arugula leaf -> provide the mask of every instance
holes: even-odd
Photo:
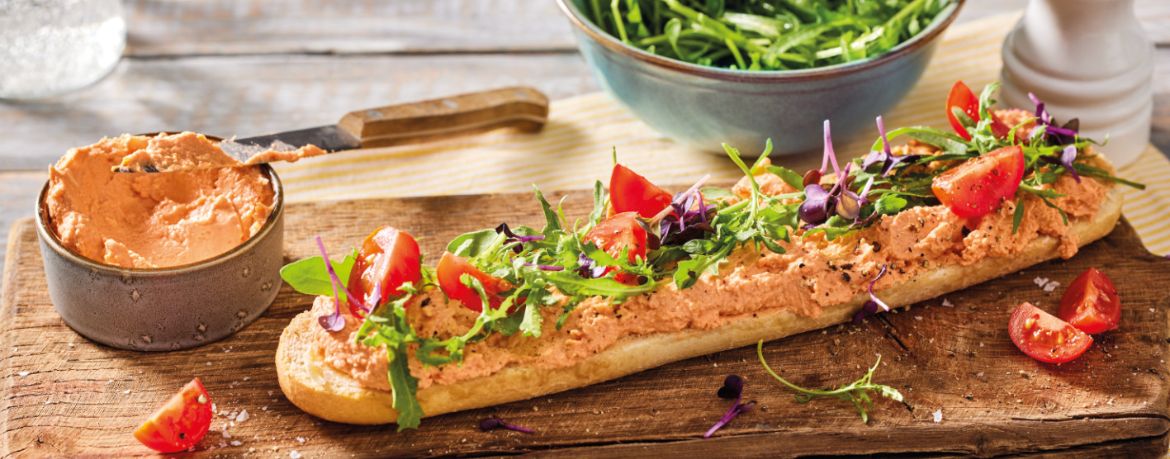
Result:
[[[798,403],[807,403],[817,398],[834,398],[851,402],[857,411],[863,423],[869,423],[868,409],[872,406],[872,400],[868,393],[875,391],[882,396],[898,402],[903,401],[903,396],[899,391],[890,386],[873,383],[872,380],[874,373],[881,363],[881,357],[878,356],[877,360],[862,377],[853,382],[834,389],[808,389],[790,382],[782,377],[769,366],[763,355],[763,339],[757,342],[757,355],[760,362],[768,374],[783,385],[796,392],[795,398]]]
[[[1014,212],[1013,219],[1012,234],[1016,234],[1022,222],[1025,212],[1025,203],[1024,198],[1022,195],[1017,198],[1016,203],[1016,207]]]
[[[409,371],[407,351],[406,347],[400,347],[396,349],[387,349],[389,361],[388,375],[392,391],[393,407],[397,412],[397,431],[402,431],[408,429],[417,429],[424,414],[417,398],[418,381]]]
[[[494,245],[498,244],[504,236],[493,229],[484,229],[482,230],[465,233],[451,240],[447,246],[446,250],[457,256],[468,258],[475,257],[490,251]]]
[[[534,193],[540,205],[546,220],[546,225],[542,232],[547,236],[551,236],[557,232],[562,231],[562,227],[556,212],[552,210],[551,206],[539,189],[534,186]]]
[[[323,296],[333,296],[332,282],[322,257],[315,256],[298,260],[282,267],[280,271],[280,277],[295,290],[303,294]],[[339,278],[343,280],[347,280],[355,263],[357,252],[355,251],[345,257],[341,262],[333,261],[332,264]],[[338,291],[343,302],[346,298],[345,291]]]
[[[790,169],[780,166],[772,165],[768,167],[768,171],[778,176],[787,184],[796,190],[804,190],[803,181],[803,176]]]
[[[937,147],[947,154],[963,158],[969,157],[968,151],[969,146],[962,138],[952,133],[943,131],[935,128],[922,126],[912,126],[893,129],[887,132],[887,136],[891,141],[897,137],[906,136],[923,143]],[[874,151],[880,151],[883,147],[880,136],[870,148]]]

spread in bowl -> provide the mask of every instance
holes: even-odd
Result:
[[[50,169],[49,188],[45,202],[55,232],[63,245],[79,255],[103,264],[127,268],[152,268],[180,266],[206,260],[240,245],[258,232],[272,211],[274,198],[273,186],[258,167],[229,167],[172,173],[119,173],[112,170],[127,157],[158,156],[202,158],[219,149],[217,143],[200,134],[184,132],[178,134],[149,137],[126,135],[104,139],[92,145],[72,149]]]
[[[161,173],[113,172],[130,155],[199,162],[220,148],[218,140],[190,132],[145,136],[123,135],[71,150],[50,168],[49,178],[38,200],[37,228],[49,291],[54,307],[65,323],[80,334],[102,344],[130,350],[163,351],[190,348],[229,336],[261,316],[275,298],[280,286],[279,270],[283,261],[283,196],[279,178],[269,165],[245,165]]]

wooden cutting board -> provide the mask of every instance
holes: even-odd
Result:
[[[803,405],[763,371],[750,347],[680,362],[595,386],[501,406],[425,419],[420,430],[398,433],[392,426],[358,427],[325,422],[304,414],[284,399],[275,379],[273,357],[279,333],[293,316],[309,307],[312,300],[285,287],[263,318],[228,339],[189,351],[153,354],[116,350],[91,343],[68,329],[53,310],[48,297],[32,220],[16,223],[9,242],[2,299],[0,456],[149,455],[131,436],[134,426],[194,375],[202,378],[220,412],[198,452],[216,455],[335,457],[510,454],[520,452],[573,456],[726,455],[763,456],[896,453],[939,455],[1106,454],[1149,456],[1165,454],[1170,421],[1167,373],[1170,261],[1146,252],[1129,224],[1123,223],[1107,238],[1088,247],[1072,260],[1051,262],[947,296],[949,307],[940,299],[865,321],[863,325],[843,325],[766,344],[766,357],[783,376],[809,387],[835,386],[857,379],[880,353],[884,360],[874,379],[902,390],[906,403],[877,400],[869,425],[862,424],[851,405],[837,400],[818,400]],[[286,216],[286,256],[289,260],[315,254],[311,236],[319,234],[335,249],[354,245],[373,228],[384,223],[411,230],[433,258],[448,239],[466,230],[508,223],[539,224],[537,208],[529,195],[479,195],[289,205]],[[1063,288],[1045,293],[1034,280],[1040,276],[1067,285],[1089,265],[1103,269],[1116,281],[1125,304],[1121,330],[1105,334],[1081,359],[1061,367],[1040,364],[1019,353],[1005,330],[1010,310],[1023,300],[1054,311]],[[746,396],[760,404],[708,440],[700,436],[729,406],[713,394],[728,373],[746,377]],[[507,431],[479,432],[478,420],[494,415],[537,430],[533,436]],[[585,193],[572,193],[567,205],[571,215],[583,215],[590,204]]]

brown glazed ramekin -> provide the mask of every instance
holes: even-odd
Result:
[[[49,184],[45,185],[38,198],[36,221],[46,278],[53,305],[66,324],[80,334],[97,342],[118,348],[142,351],[167,351],[191,348],[227,337],[257,319],[274,300],[281,285],[279,271],[283,263],[283,195],[281,181],[269,165],[260,165],[274,190],[274,207],[261,230],[241,245],[211,259],[182,266],[153,269],[134,269],[105,265],[83,257],[64,247],[55,233],[45,202]]]

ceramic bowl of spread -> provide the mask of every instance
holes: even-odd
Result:
[[[843,141],[865,132],[875,132],[874,119],[892,109],[918,81],[932,56],[943,32],[954,20],[965,0],[958,0],[941,12],[919,33],[882,54],[858,61],[803,70],[747,71],[703,66],[653,54],[626,44],[599,28],[582,13],[582,0],[557,0],[571,24],[580,50],[601,86],[649,126],[676,141],[701,150],[722,153],[721,144],[725,142],[748,154],[757,154],[769,138],[774,141],[777,154],[788,154],[812,151],[822,147],[822,120],[831,120],[835,138]]]
[[[158,180],[166,173],[130,180],[120,177],[100,191],[79,172],[70,172],[77,177],[58,178],[64,158],[50,170],[50,179],[39,195],[36,214],[37,231],[50,296],[56,311],[68,326],[89,339],[112,347],[142,351],[169,351],[195,347],[227,337],[257,319],[274,300],[282,283],[278,274],[283,262],[283,191],[279,177],[268,164],[224,175],[247,174],[263,192],[265,214],[258,214],[238,242],[207,248],[218,237],[217,228],[238,225],[239,215],[217,215],[214,211],[239,208],[240,187],[218,190],[226,196],[216,196],[208,190],[181,188],[189,183],[174,177]],[[95,201],[67,188],[81,184],[93,194],[133,191],[144,198],[190,200],[186,209],[170,201],[155,205],[155,214],[145,217],[134,215],[136,203],[110,204],[103,201],[117,201],[115,195]],[[116,225],[133,225],[147,217],[153,225],[182,212],[189,212],[182,217],[198,223],[154,229],[136,227],[117,229]],[[103,142],[143,142],[143,136],[124,136]],[[222,188],[224,177],[202,177]],[[149,189],[146,183],[163,183],[163,190]],[[103,206],[112,208],[113,212],[98,212]],[[74,206],[68,212],[60,209],[64,205]],[[115,229],[103,229],[102,225],[115,225]],[[143,240],[132,240],[137,233]],[[61,196],[73,193],[69,200]],[[67,158],[77,154],[72,149]]]

